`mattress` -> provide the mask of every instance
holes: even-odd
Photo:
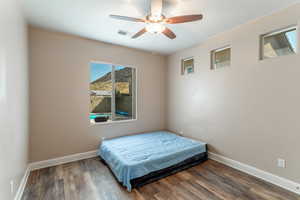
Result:
[[[154,132],[122,137],[103,141],[99,148],[98,155],[108,164],[118,181],[126,187],[128,191],[131,191],[131,185],[130,180],[147,175],[152,172],[167,168],[206,151],[206,143],[179,136],[169,132],[162,131],[158,132]]]

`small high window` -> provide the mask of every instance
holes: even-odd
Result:
[[[261,36],[261,52],[260,59],[265,59],[272,58],[285,55],[294,54],[296,53],[297,45],[297,31],[296,27],[291,27],[289,28],[272,32]]]
[[[211,69],[213,70],[225,67],[229,67],[231,64],[231,47],[229,46],[214,50],[211,53]]]
[[[127,120],[131,120],[136,119],[136,70],[135,68],[109,64],[92,62],[90,65],[90,113],[89,118],[91,123],[100,122],[106,122]]]
[[[181,64],[181,74],[184,75],[186,74],[190,74],[194,73],[194,59],[192,58],[185,58],[187,59],[182,59]]]

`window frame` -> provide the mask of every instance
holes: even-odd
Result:
[[[211,64],[210,69],[212,70],[216,70],[228,67],[231,67],[231,56],[232,58],[231,54],[232,56],[231,52],[232,46],[230,45],[225,45],[227,46],[223,46],[223,47],[212,50],[211,51]],[[215,54],[218,52],[225,50],[227,49],[230,49],[230,62],[229,66],[226,66],[221,68],[217,68],[216,65],[215,58],[216,58]]]
[[[194,57],[189,57],[181,59],[181,75],[189,75],[195,73],[195,68],[194,70],[195,66],[195,61]],[[184,65],[186,61],[188,61],[191,60],[193,61],[192,66],[193,71],[189,73],[185,71],[185,67]]]
[[[275,58],[283,56],[293,55],[298,53],[299,46],[298,41],[298,25],[294,25],[296,24],[292,25],[282,28],[271,31],[264,34],[261,34],[259,37],[259,60],[266,60]],[[284,32],[288,32],[293,30],[297,31],[296,32],[296,48],[294,53],[286,55],[282,55],[274,57],[264,57],[264,39],[267,37],[279,34]]]
[[[113,97],[113,93],[115,93],[115,80],[113,80],[113,77],[116,75],[113,73],[116,66],[121,66],[127,68],[134,68],[135,70],[135,82],[134,80],[135,88],[135,107],[134,104],[133,106],[134,102],[132,102],[132,108],[136,109],[135,110],[135,117],[134,119],[130,119],[114,121],[98,122],[92,122],[92,120],[90,120],[90,125],[92,126],[97,125],[101,125],[118,124],[123,123],[134,122],[138,120],[138,68],[134,66],[128,65],[118,64],[102,61],[104,62],[100,61],[91,60],[89,63],[89,70],[92,63],[100,64],[104,64],[111,65],[112,67],[112,79],[111,77],[112,84],[112,90],[111,94]],[[113,107],[113,99],[112,97],[111,106]],[[90,88],[89,91],[89,103],[90,101]],[[113,109],[112,111],[112,116],[113,114]],[[89,75],[90,77],[90,73],[89,71]],[[89,83],[90,85],[90,82]],[[89,104],[90,106],[90,103]],[[89,113],[90,115],[90,112]]]

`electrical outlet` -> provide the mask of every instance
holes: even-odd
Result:
[[[10,189],[12,196],[14,193],[14,181],[12,179],[10,182]]]
[[[285,168],[285,164],[286,166],[285,161],[286,160],[279,158],[278,158],[277,161],[277,166],[281,168]]]

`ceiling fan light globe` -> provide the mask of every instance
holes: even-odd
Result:
[[[159,23],[149,23],[146,27],[147,32],[151,33],[156,34],[162,33],[165,29],[165,26],[163,24]]]

